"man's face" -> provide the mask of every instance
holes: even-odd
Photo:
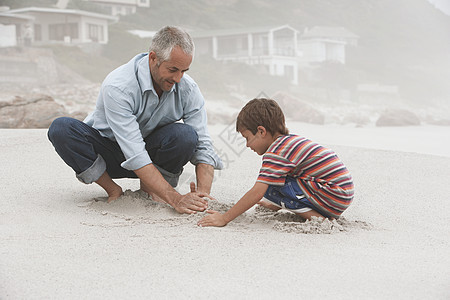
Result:
[[[162,93],[164,91],[170,91],[175,83],[179,83],[184,74],[189,68],[192,61],[192,56],[184,53],[180,47],[174,47],[171,53],[169,60],[162,62],[157,58],[156,53],[152,52],[149,53],[149,63],[150,71],[152,76],[153,84],[158,94]]]

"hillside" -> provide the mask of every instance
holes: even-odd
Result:
[[[214,4],[207,0],[177,2],[176,9],[170,2],[154,0],[151,9],[139,11],[138,15],[122,18],[122,23],[132,27],[138,27],[142,29],[157,28],[167,24],[173,24],[192,29],[203,29],[288,24],[301,31],[310,26],[343,26],[360,36],[359,47],[348,51],[348,65],[340,71],[344,73],[337,77],[341,82],[343,77],[355,79],[343,83],[350,87],[359,82],[378,82],[383,84],[398,85],[404,97],[421,100],[425,97],[441,98],[450,95],[450,88],[446,81],[450,76],[450,18],[439,11],[425,0],[366,0],[362,1],[346,0],[335,1],[331,0],[282,0],[275,2],[267,0],[248,0],[214,1]]]
[[[450,78],[450,17],[437,10],[427,0],[339,0],[281,0],[277,1],[263,0],[211,0],[177,1],[152,0],[150,8],[139,9],[136,15],[122,17],[120,23],[110,26],[110,44],[104,48],[103,59],[112,63],[103,63],[102,67],[96,67],[86,64],[80,72],[86,74],[92,79],[102,78],[111,68],[124,62],[136,53],[147,50],[149,41],[140,39],[128,33],[128,29],[156,30],[165,25],[170,24],[182,26],[190,30],[247,27],[251,26],[288,24],[301,31],[310,26],[343,26],[360,36],[359,46],[353,49],[349,48],[347,54],[348,63],[344,66],[335,66],[328,64],[318,65],[314,83],[304,80],[303,85],[324,88],[343,88],[354,90],[357,84],[366,83],[376,83],[399,86],[402,97],[418,101],[450,97],[450,86],[445,79]],[[212,82],[210,74],[205,74],[213,67],[216,77],[228,85],[235,81],[240,91],[244,88],[242,82],[256,87],[258,83],[250,80],[260,71],[252,67],[225,66],[214,62],[197,60],[191,71],[198,77],[207,77]],[[24,6],[52,6],[57,0],[0,0],[1,5],[8,5],[14,8]],[[68,8],[99,10],[93,5],[81,0],[72,0]],[[273,90],[288,88],[276,79],[272,80],[281,85]],[[224,85],[212,83],[215,89],[224,89]],[[266,87],[270,79],[263,81]],[[234,70],[241,68],[237,75]]]

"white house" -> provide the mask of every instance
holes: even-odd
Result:
[[[314,63],[318,63],[328,61],[341,62],[339,63],[345,64],[346,60],[345,53],[345,42],[316,38],[317,39],[299,40],[298,43],[298,48],[303,54],[299,59],[299,61],[302,66],[307,65]]]
[[[31,42],[32,36],[30,33],[34,21],[34,17],[25,15],[15,15],[2,12],[0,14],[0,47],[12,47],[20,45],[25,44],[25,42]]]
[[[196,56],[206,55],[210,56],[217,60],[224,61],[232,61],[243,62],[252,65],[261,65],[265,66],[271,75],[282,76],[286,77],[294,84],[298,84],[297,37],[298,31],[287,25],[283,26],[233,29],[225,30],[199,31],[190,33],[196,43]]]
[[[357,46],[358,39],[359,37],[351,32],[342,27],[322,27],[318,26],[305,29],[303,34],[299,36],[298,43],[298,50],[302,52],[303,56],[299,59],[300,65],[306,65],[319,62],[332,61],[339,62],[345,65],[346,59],[345,52],[345,46]]]
[[[94,43],[104,44],[108,43],[108,26],[110,23],[117,22],[117,17],[85,11],[69,9],[45,8],[28,7],[19,9],[9,10],[3,13],[13,16],[25,16],[33,18],[32,37],[32,43],[36,45],[52,43],[69,43],[73,44]]]
[[[319,26],[315,26],[311,28],[306,28],[301,36],[301,40],[314,39],[323,39],[343,42],[350,46],[357,46],[359,37],[355,34],[343,27],[331,27]]]
[[[150,7],[150,0],[83,0],[98,4],[109,12],[112,16],[123,15],[128,15],[136,13],[137,7]]]

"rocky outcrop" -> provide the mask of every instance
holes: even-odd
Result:
[[[428,115],[424,118],[424,122],[425,122],[428,124],[442,126],[450,126],[450,119],[448,118],[443,118],[440,116],[434,116]]]
[[[412,112],[404,109],[390,109],[383,111],[380,116],[376,122],[376,126],[416,126],[421,124],[420,120],[418,116]]]
[[[12,100],[0,102],[0,128],[48,128],[51,123],[55,118],[63,116],[71,116],[80,119],[84,117],[84,114],[80,113],[76,113],[70,114],[65,110],[63,106],[55,102],[53,98],[45,95],[35,95],[27,98],[17,96]]]
[[[89,81],[56,60],[56,57],[51,49],[32,47],[16,48],[18,47],[10,47],[6,48],[0,48],[0,83],[15,84],[27,84],[28,87],[37,85],[42,86],[63,83],[70,83],[87,84]]]
[[[271,97],[279,104],[282,109],[284,113],[286,118],[296,121],[315,124],[324,124],[325,120],[325,115],[320,111],[316,109],[310,104],[284,92],[279,92]]]

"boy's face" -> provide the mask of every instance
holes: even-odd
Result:
[[[246,146],[250,148],[254,151],[259,155],[263,155],[267,150],[272,143],[273,141],[270,134],[265,131],[264,127],[260,126],[259,126],[257,131],[255,135],[252,134],[252,132],[246,129],[241,131],[241,135],[246,139]]]

